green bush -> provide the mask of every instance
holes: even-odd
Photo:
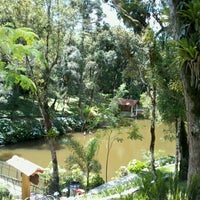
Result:
[[[34,119],[28,120],[20,119],[22,120],[17,120],[1,119],[0,122],[0,144],[11,144],[29,140],[36,139],[40,138],[44,136],[44,128],[41,124],[40,121]],[[80,131],[82,126],[80,121],[81,120],[73,116],[65,118],[66,117],[58,117],[53,120],[53,128],[61,135],[66,133],[69,132],[77,130]]]
[[[196,174],[194,175],[193,176],[187,189],[189,199],[194,200],[199,200],[200,198],[200,179],[198,175]]]
[[[76,131],[80,131],[82,126],[82,125],[79,118],[76,117],[76,115],[70,115],[72,116],[64,117],[58,117],[53,120],[53,124],[54,128],[58,131],[60,135],[65,134],[69,132]]]
[[[50,194],[51,189],[52,173],[52,164],[51,162],[45,170],[44,173],[40,174],[40,180],[42,184],[41,185],[43,186],[42,190],[44,194]],[[67,174],[67,170],[66,169],[59,166],[57,167],[59,167],[58,172],[59,170],[59,175],[60,191],[61,191],[66,188],[68,188],[69,185],[72,180],[72,178]]]
[[[90,181],[89,179],[90,183],[90,187],[93,188],[94,188],[101,185],[105,183],[105,182],[102,177],[101,177],[99,173],[92,173],[90,177]]]
[[[158,167],[164,166],[170,164],[174,164],[175,162],[175,157],[173,156],[167,156],[165,157],[161,157],[163,158],[156,159],[156,166],[160,166]]]
[[[5,185],[0,184],[0,199],[3,200],[7,200],[5,199],[10,200],[12,199],[12,196],[9,191],[6,187]]]
[[[67,195],[67,190],[69,189],[70,185],[71,182],[75,181],[80,183],[80,188],[86,189],[86,177],[84,173],[81,170],[77,164],[73,165],[69,171],[64,168],[59,167],[59,173],[60,181],[59,179],[60,185],[60,191],[62,191],[63,195]],[[44,187],[43,188],[44,194],[49,194],[50,188],[50,184],[52,177],[52,164],[50,163],[48,167],[49,168],[46,168],[45,172],[40,175],[41,182],[42,182]],[[91,173],[90,180],[89,178],[90,183],[90,187],[93,188],[98,186],[104,183],[104,181],[100,174],[96,173]]]
[[[114,178],[116,179],[119,178],[123,177],[127,175],[128,175],[129,172],[126,166],[120,166],[120,168],[114,173],[116,174]]]
[[[182,187],[183,186],[178,183],[178,179],[173,177],[175,176],[171,173],[164,173],[158,170],[157,171],[157,178],[155,181],[151,172],[147,172],[142,174],[141,179],[138,179],[137,185],[139,186],[139,190],[138,192],[134,194],[132,198],[136,200],[181,200],[188,200],[186,192],[186,188]]]
[[[137,174],[141,172],[149,166],[144,162],[134,159],[133,160],[129,162],[127,168],[130,173],[135,173]]]
[[[66,178],[64,182],[65,182],[64,187],[69,187],[70,183],[70,182],[74,181],[78,181],[80,184],[82,188],[86,189],[86,175],[84,173],[77,164],[75,164],[71,167],[70,171],[68,171]],[[90,187],[91,189],[100,185],[104,183],[104,181],[102,177],[101,177],[99,173],[90,173],[89,181],[90,183]]]
[[[35,120],[16,120],[12,121],[7,119],[1,119],[0,122],[0,139],[2,144],[7,144],[20,142],[28,140],[40,138],[44,134],[43,129],[39,121]]]

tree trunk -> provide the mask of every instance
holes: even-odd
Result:
[[[180,137],[180,133],[181,125],[180,127],[181,122],[180,118],[177,118],[176,121],[175,125],[176,127],[176,149],[175,164],[175,177],[176,177],[178,173],[179,163],[180,146],[180,142],[179,137]]]
[[[107,183],[108,179],[108,171],[109,157],[112,144],[112,142],[110,145],[111,138],[111,134],[109,134],[107,142],[107,147],[106,160],[106,171],[105,169],[106,173],[106,180],[105,180]]]
[[[43,100],[46,102],[42,103],[41,104],[41,100],[38,98],[39,105],[41,114],[42,114],[44,122],[44,124],[46,131],[49,144],[51,154],[52,164],[53,171],[52,175],[52,179],[50,185],[49,192],[52,194],[57,191],[59,192],[59,176],[58,167],[57,158],[56,149],[55,136],[48,136],[48,130],[49,132],[52,128],[52,125],[49,111],[49,107],[47,101]]]
[[[185,129],[185,124],[183,120],[181,120],[180,125],[179,142],[180,158],[180,162],[179,179],[182,180],[187,180],[188,168],[189,152],[189,150],[187,138],[187,133]]]
[[[51,194],[56,191],[60,193],[59,186],[59,180],[58,165],[57,161],[56,146],[55,137],[52,137],[48,139],[51,153],[52,165],[53,170],[52,177],[52,181],[50,187],[50,192]]]
[[[89,191],[90,188],[89,179],[90,174],[89,169],[89,165],[86,173],[86,191]]]
[[[200,90],[194,86],[191,86],[191,73],[189,69],[187,68],[182,68],[181,73],[184,90],[185,103],[186,107],[187,124],[188,130],[188,135],[189,153],[189,157],[188,178],[188,182],[189,184],[192,179],[193,175],[198,175],[200,179]]]
[[[150,148],[151,158],[151,167],[154,178],[155,181],[157,178],[155,164],[155,142],[156,138],[155,133],[155,129],[156,113],[156,87],[157,86],[153,85],[153,94],[151,96],[152,109],[151,124],[150,130],[151,136]]]
[[[179,1],[181,0],[170,0],[169,3],[171,14],[172,24],[171,28],[173,29],[175,39],[178,40],[181,38],[187,40],[188,43],[193,45],[196,44],[195,47],[196,50],[195,57],[192,56],[190,60],[188,59],[186,60],[184,55],[179,56],[179,58],[184,60],[183,64],[182,64],[180,72],[183,85],[186,112],[188,133],[189,157],[188,176],[187,174],[188,180],[188,184],[190,183],[194,175],[197,175],[200,180],[200,100],[199,77],[199,70],[200,66],[199,61],[200,63],[199,52],[199,39],[194,41],[193,42],[193,38],[194,34],[199,34],[199,29],[197,28],[200,20],[196,19],[192,21],[189,17],[185,15],[184,17],[180,15],[179,11],[183,9],[187,9],[186,3],[191,3],[192,1],[185,0]],[[196,82],[194,83],[194,78]]]

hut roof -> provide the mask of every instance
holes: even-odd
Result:
[[[30,176],[38,172],[42,173],[44,170],[43,168],[23,158],[19,157],[15,155],[12,158],[6,161],[7,163],[23,173],[28,176]]]
[[[135,106],[139,101],[137,100],[129,99],[125,99],[121,98],[120,100],[119,98],[119,105],[131,106]]]

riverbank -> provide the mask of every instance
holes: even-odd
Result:
[[[116,188],[121,185],[125,185],[131,182],[133,182],[139,177],[135,174],[130,174],[128,175],[123,177],[112,181],[110,181],[91,190],[87,193],[88,194],[72,197],[61,197],[60,200],[91,200],[105,200],[118,199],[123,196],[125,196],[129,194],[131,194],[138,190],[138,188],[133,188],[126,190],[123,192],[119,194],[115,194],[104,197],[102,197],[102,194],[106,191]],[[5,180],[1,179],[0,178],[0,183],[5,185],[15,199],[15,200],[19,199],[20,200],[21,194],[21,187],[14,185],[11,183],[5,182]],[[33,199],[35,194],[34,193],[31,196]]]
[[[115,200],[119,199],[124,196],[131,194],[132,194],[137,191],[140,188],[136,187],[125,190],[120,193],[117,193],[117,189],[118,187],[127,185],[132,183],[132,184],[139,178],[138,175],[134,174],[130,174],[128,175],[115,180],[110,181],[95,188],[94,188],[84,195],[77,196],[73,197],[61,197],[60,200]],[[111,194],[107,196],[104,195],[107,193],[112,190],[113,191],[115,191],[115,194]]]
[[[130,173],[126,176],[124,176],[115,180],[110,181],[97,187],[92,189],[87,193],[83,195],[79,195],[75,196],[67,197],[64,196],[59,198],[55,198],[55,199],[64,200],[118,200],[122,198],[127,198],[125,197],[130,196],[139,190],[139,185],[138,185],[141,179],[140,175]],[[6,183],[3,179],[1,180],[0,178],[0,183],[7,185],[6,189],[10,189],[9,190],[16,200],[16,199],[20,200],[21,194],[21,187],[14,185]],[[156,168],[161,172],[162,171],[165,175],[168,174],[173,174],[175,166],[174,164],[167,164],[167,165],[160,167]],[[39,196],[41,197],[42,195],[34,193],[31,193],[31,199],[35,200],[35,194],[38,198]],[[150,177],[151,172],[145,170],[144,172],[150,173]],[[165,177],[166,179],[166,176],[162,176]]]

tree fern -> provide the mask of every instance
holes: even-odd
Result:
[[[23,89],[35,91],[36,87],[34,83],[29,77],[25,75],[26,73],[27,68],[26,63],[26,59],[30,56],[34,57],[35,59],[36,57],[39,62],[41,56],[40,52],[35,48],[35,44],[38,37],[35,33],[33,33],[31,29],[27,28],[19,28],[15,29],[9,26],[1,26],[0,29],[0,54],[1,58],[3,57],[5,58],[1,60],[0,64],[0,68],[1,72],[5,74],[6,79],[7,83],[8,86],[12,86],[14,84],[19,84]]]

